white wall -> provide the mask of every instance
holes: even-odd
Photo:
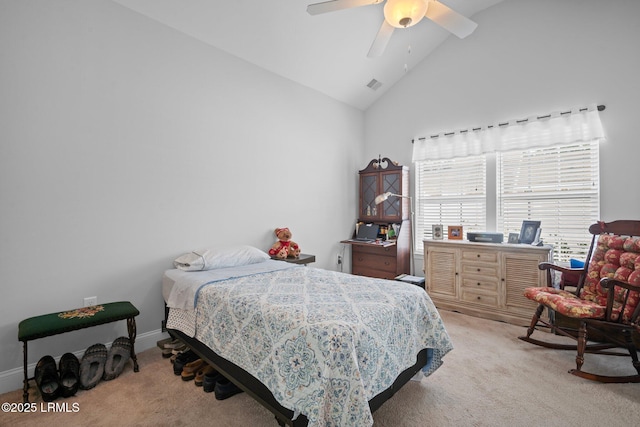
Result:
[[[97,296],[99,302],[129,300],[139,308],[138,335],[158,332],[164,313],[160,286],[162,273],[180,254],[205,246],[244,243],[267,249],[275,242],[274,228],[287,225],[304,252],[316,254],[318,267],[334,269],[340,241],[351,233],[356,214],[357,170],[363,167],[363,113],[204,44],[109,1],[0,1],[0,287],[0,375],[21,378],[22,348],[17,339],[18,322],[27,317],[82,306],[84,296]],[[67,351],[79,351],[97,342],[107,343],[127,331],[121,322],[30,342],[30,364],[46,354],[58,356]]]
[[[640,42],[640,2],[633,0],[600,1],[596,0],[506,0],[472,17],[480,25],[472,35],[462,40],[451,37],[423,62],[417,66],[365,113],[366,158],[382,153],[405,164],[411,164],[411,139],[443,132],[481,126],[595,103],[607,105],[601,116],[609,140],[601,145],[601,220],[639,219],[640,201],[634,186],[640,150],[636,135],[638,131],[637,104],[640,94],[638,46]],[[418,260],[416,271],[420,273],[422,262]],[[495,216],[495,209],[489,209]]]

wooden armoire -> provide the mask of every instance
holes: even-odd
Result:
[[[358,224],[374,224],[380,227],[379,239],[375,242],[359,242],[353,239],[342,241],[351,245],[352,251],[352,274],[389,279],[393,279],[400,274],[408,274],[410,269],[411,223],[410,219],[411,203],[409,195],[409,168],[398,164],[387,158],[378,158],[370,161],[366,168],[359,171],[359,201]],[[376,197],[386,193],[392,193],[387,199],[380,203],[376,203]]]

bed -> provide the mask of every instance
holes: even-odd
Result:
[[[256,248],[246,247],[241,251],[250,251],[255,257],[240,257],[238,261],[217,263],[216,255],[224,251],[201,251],[190,254],[190,262],[174,262],[177,268],[164,271],[162,291],[167,307],[167,328],[171,335],[180,339],[220,372],[272,412],[280,425],[303,426],[369,426],[373,424],[372,413],[409,380],[428,376],[441,366],[443,356],[453,348],[441,318],[424,289],[408,283],[364,277],[273,260]]]

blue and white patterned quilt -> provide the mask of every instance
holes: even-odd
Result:
[[[368,426],[374,423],[367,401],[389,387],[401,372],[415,364],[418,352],[425,348],[432,349],[430,363],[422,370],[427,376],[442,364],[442,357],[453,348],[438,311],[422,288],[407,283],[369,278],[309,267],[301,267],[215,282],[200,289],[196,307],[196,338],[220,355],[241,367],[266,385],[280,404],[309,418],[309,426]]]

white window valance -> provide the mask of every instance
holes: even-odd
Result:
[[[493,152],[498,152],[595,141],[603,141],[605,137],[597,106],[593,105],[586,108],[578,109],[566,112],[557,112],[541,117],[536,116],[521,120],[515,120],[481,128],[436,135],[415,140],[413,146],[413,162],[425,160],[431,160],[478,155]]]

